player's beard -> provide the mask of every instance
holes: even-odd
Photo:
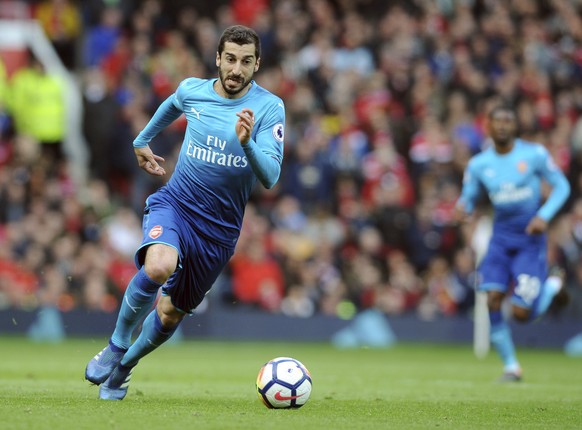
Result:
[[[229,76],[219,68],[219,78],[222,86],[224,90],[228,95],[233,96],[237,95],[247,87],[251,81],[252,75],[247,79],[242,76],[237,77]],[[235,87],[227,87],[227,81],[234,79],[239,84]]]
[[[513,136],[509,136],[507,137],[501,136],[503,137],[498,137],[495,141],[495,142],[498,147],[505,148],[509,148],[511,145],[514,139]]]

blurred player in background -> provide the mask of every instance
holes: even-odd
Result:
[[[282,163],[285,114],[283,101],[258,85],[252,79],[260,64],[260,39],[255,31],[243,26],[231,26],[224,31],[219,42],[216,58],[218,79],[189,78],[182,81],[175,93],[163,102],[133,143],[139,165],[151,175],[164,175],[163,158],[154,154],[148,144],[164,128],[184,113],[188,125],[174,173],[166,185],[147,198],[143,221],[143,241],[136,253],[136,264],[139,269],[126,290],[115,328],[108,345],[88,363],[85,373],[86,379],[99,386],[101,399],[121,400],[125,397],[132,369],[138,361],[170,338],[184,317],[199,305],[232,255],[239,236],[246,203],[257,180],[267,188],[272,188],[279,178]],[[139,337],[131,344],[132,333],[147,313]],[[162,293],[155,310],[150,311],[161,286]]]
[[[465,171],[462,192],[456,206],[459,221],[472,213],[482,191],[486,192],[494,209],[493,231],[486,254],[479,267],[480,290],[486,291],[490,325],[490,341],[503,361],[504,369],[501,381],[521,381],[522,371],[517,359],[509,325],[503,318],[501,310],[503,299],[511,293],[510,303],[513,317],[519,322],[529,322],[544,314],[553,301],[564,303],[567,299],[561,270],[548,276],[546,233],[548,224],[569,197],[570,189],[567,179],[555,164],[544,146],[517,138],[517,120],[514,110],[506,106],[498,106],[489,113],[489,131],[493,145],[471,159]],[[552,190],[546,201],[542,204],[542,179],[551,184]]]

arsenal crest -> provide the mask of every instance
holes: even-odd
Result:
[[[163,231],[163,230],[162,226],[158,225],[156,225],[151,229],[149,233],[149,237],[153,239],[156,239],[162,235]]]

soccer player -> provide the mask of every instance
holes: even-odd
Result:
[[[153,153],[148,144],[161,130],[184,113],[187,120],[187,127],[175,170],[168,183],[147,198],[143,218],[143,241],[134,258],[139,270],[130,282],[124,296],[114,331],[107,346],[87,364],[85,378],[100,387],[100,399],[121,400],[126,396],[131,372],[140,359],[154,350],[170,338],[184,317],[198,306],[233,253],[240,232],[245,206],[257,180],[267,188],[272,188],[279,178],[283,154],[285,111],[282,100],[261,87],[252,79],[260,64],[260,41],[256,31],[237,24],[226,29],[219,40],[216,58],[219,78],[209,79],[188,78],[181,82],[175,93],[163,102],[133,143],[139,166],[151,175],[164,175],[163,158]],[[133,331],[147,313],[140,334],[132,345],[131,338]],[[162,292],[155,309],[150,311],[161,286]]]
[[[517,137],[517,120],[514,110],[506,106],[498,106],[489,113],[489,132],[493,145],[471,158],[465,171],[462,193],[456,205],[457,216],[460,220],[472,213],[482,191],[486,192],[494,210],[493,231],[486,254],[479,266],[480,289],[486,291],[490,324],[490,341],[503,362],[504,371],[500,381],[521,381],[522,370],[518,361],[509,326],[502,316],[501,308],[504,297],[510,295],[511,313],[516,321],[529,322],[543,315],[554,300],[558,303],[566,298],[561,273],[548,275],[546,252],[546,232],[548,224],[568,198],[570,191],[569,183],[561,171],[554,163],[548,151],[540,144],[525,141]],[[546,201],[542,203],[541,186],[542,180],[546,181],[553,187]]]

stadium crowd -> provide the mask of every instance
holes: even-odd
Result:
[[[215,47],[222,29],[233,23],[250,25],[260,33],[263,52],[257,82],[285,100],[287,115],[284,164],[280,181],[272,191],[257,187],[248,208],[236,254],[209,296],[209,305],[244,305],[303,318],[318,313],[348,317],[358,310],[377,308],[389,315],[413,313],[424,319],[470,312],[474,298],[475,263],[487,235],[488,219],[486,212],[467,225],[454,224],[452,213],[468,158],[487,146],[485,117],[489,107],[502,98],[514,104],[523,137],[546,145],[573,185],[570,201],[552,224],[549,234],[549,260],[566,268],[572,300],[568,313],[582,316],[582,5],[577,1],[477,0],[393,1],[371,0],[237,0],[208,2],[139,0],[45,0],[24,2],[30,16],[38,19],[64,64],[78,79],[84,98],[84,130],[91,156],[87,184],[78,185],[70,175],[70,163],[61,147],[66,127],[59,127],[63,101],[53,95],[60,85],[34,61],[19,69],[0,72],[0,307],[34,308],[54,304],[64,312],[76,307],[115,312],[128,281],[136,271],[132,256],[141,241],[141,215],[144,198],[164,182],[139,170],[130,144],[158,106],[186,76],[215,77]],[[155,151],[166,158],[166,172],[171,170],[186,122],[178,120],[152,143]],[[32,100],[38,109],[23,109]]]

